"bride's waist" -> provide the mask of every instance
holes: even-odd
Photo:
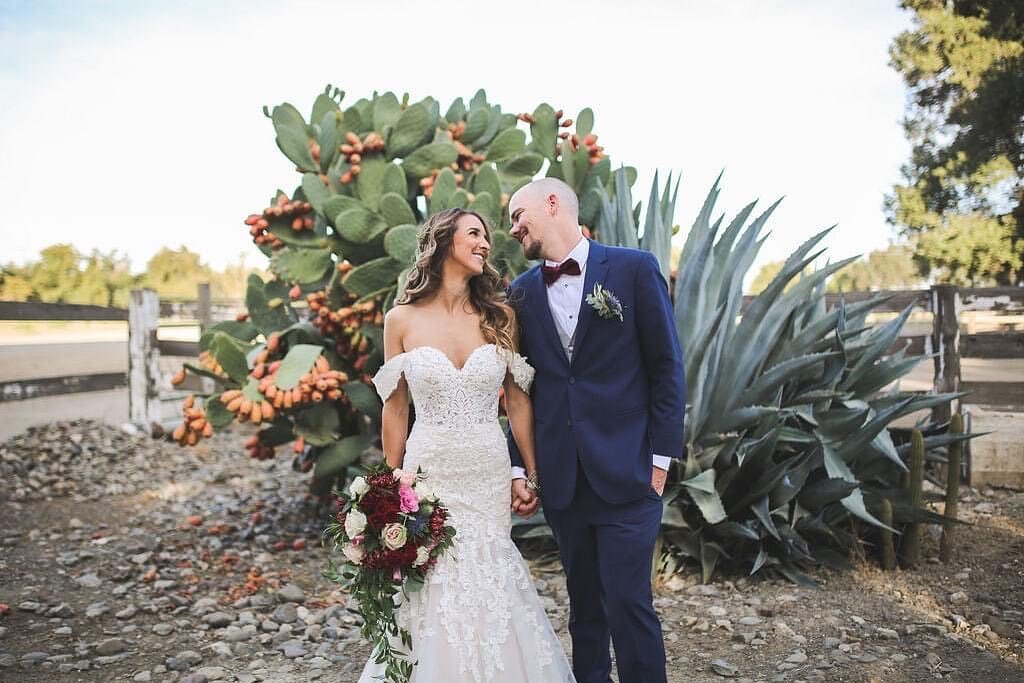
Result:
[[[472,416],[446,417],[417,414],[412,431],[413,434],[418,430],[424,432],[428,431],[433,433],[454,431],[463,432],[491,433],[495,431],[502,432],[500,423],[495,416]]]

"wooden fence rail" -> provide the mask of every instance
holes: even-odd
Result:
[[[209,284],[199,284],[196,301],[186,302],[161,301],[154,290],[136,290],[132,292],[129,307],[122,308],[75,304],[0,301],[0,321],[127,321],[129,336],[128,372],[109,372],[13,380],[0,383],[0,403],[76,393],[129,387],[129,419],[140,424],[159,422],[161,395],[159,389],[161,374],[159,360],[162,356],[196,357],[199,351],[198,342],[159,339],[157,335],[162,321],[176,320],[199,325],[202,330],[219,320],[233,319],[237,313],[245,310],[242,301],[211,301]],[[200,380],[189,376],[184,389],[199,389]]]
[[[0,382],[0,402],[129,386],[130,420],[149,425],[159,414],[160,356],[195,357],[198,353],[197,342],[160,340],[157,335],[161,319],[195,320],[204,329],[216,321],[230,319],[245,309],[240,301],[212,301],[208,284],[200,285],[196,302],[160,301],[154,290],[133,290],[129,309],[84,305],[0,301],[0,321],[110,321],[127,320],[129,325],[129,368],[127,373],[103,373]],[[826,294],[826,305],[832,307],[883,295],[889,298],[873,310],[880,312],[899,312],[910,306],[933,315],[931,334],[904,336],[892,348],[908,347],[911,354],[934,354],[934,390],[942,392],[971,391],[971,403],[1024,408],[1024,382],[963,382],[960,367],[961,358],[984,358],[1001,359],[1024,358],[1024,330],[1010,322],[999,332],[961,333],[958,315],[965,311],[988,311],[1007,316],[1024,314],[1024,287],[960,288],[942,285],[926,290]],[[934,418],[948,420],[950,405],[936,408]],[[754,298],[750,296],[744,298],[744,309]]]

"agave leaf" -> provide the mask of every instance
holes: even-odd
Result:
[[[753,563],[753,565],[749,575],[753,575],[759,571],[766,563],[769,558],[769,556],[765,548],[761,547]]]
[[[924,445],[926,453],[934,449],[948,446],[954,443],[959,443],[993,433],[990,431],[986,432],[976,432],[968,434],[963,434],[945,433],[924,437]],[[897,451],[901,456],[908,454],[911,448],[911,443],[907,442],[898,446]]]
[[[839,352],[823,352],[825,353],[808,354],[789,359],[777,364],[764,372],[751,383],[746,389],[742,400],[743,404],[756,404],[765,401],[769,396],[773,395],[782,384],[794,380],[806,369],[820,363],[826,359],[838,357]]]
[[[861,379],[862,375],[881,357],[896,339],[915,305],[911,304],[904,309],[896,318],[872,330],[868,334],[872,344],[860,355],[852,369],[850,369],[840,386],[845,389],[850,387]]]
[[[697,505],[706,522],[713,525],[725,520],[727,517],[720,498],[715,486],[716,471],[710,468],[693,477],[682,481],[680,485],[686,487],[690,496]]]
[[[654,254],[658,260],[661,272],[666,282],[670,282],[671,232],[671,224],[666,222],[665,217],[662,213],[662,206],[659,200],[659,181],[657,170],[652,182],[642,238],[640,242],[640,247]]]
[[[823,478],[808,484],[799,492],[797,499],[800,505],[810,511],[817,511],[830,504],[845,498],[857,488],[857,483],[841,478]]]
[[[743,540],[760,541],[760,536],[756,531],[746,524],[729,521],[724,521],[709,527],[709,529],[712,533],[721,538],[731,538]]]
[[[763,496],[755,503],[749,506],[751,510],[766,530],[777,540],[781,540],[781,537],[769,510],[769,496]]]
[[[680,258],[679,264],[688,263],[697,244],[703,241],[705,233],[710,225],[710,218],[714,211],[714,207],[720,192],[719,186],[722,176],[721,171],[706,196],[702,206],[689,231]],[[677,286],[676,299],[678,301],[679,288]]]
[[[722,547],[718,544],[713,542],[703,542],[702,539],[701,547],[702,583],[709,583],[719,558],[723,551]]]

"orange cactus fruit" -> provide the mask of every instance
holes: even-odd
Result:
[[[181,367],[174,375],[171,380],[172,385],[177,386],[183,383],[186,376],[186,372],[184,367]]]

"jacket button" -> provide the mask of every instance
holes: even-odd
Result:
[[[572,425],[572,421],[570,417],[568,420],[567,418],[567,426],[571,427]]]
[[[575,378],[571,376],[568,380],[569,384],[574,384],[575,382]]]

